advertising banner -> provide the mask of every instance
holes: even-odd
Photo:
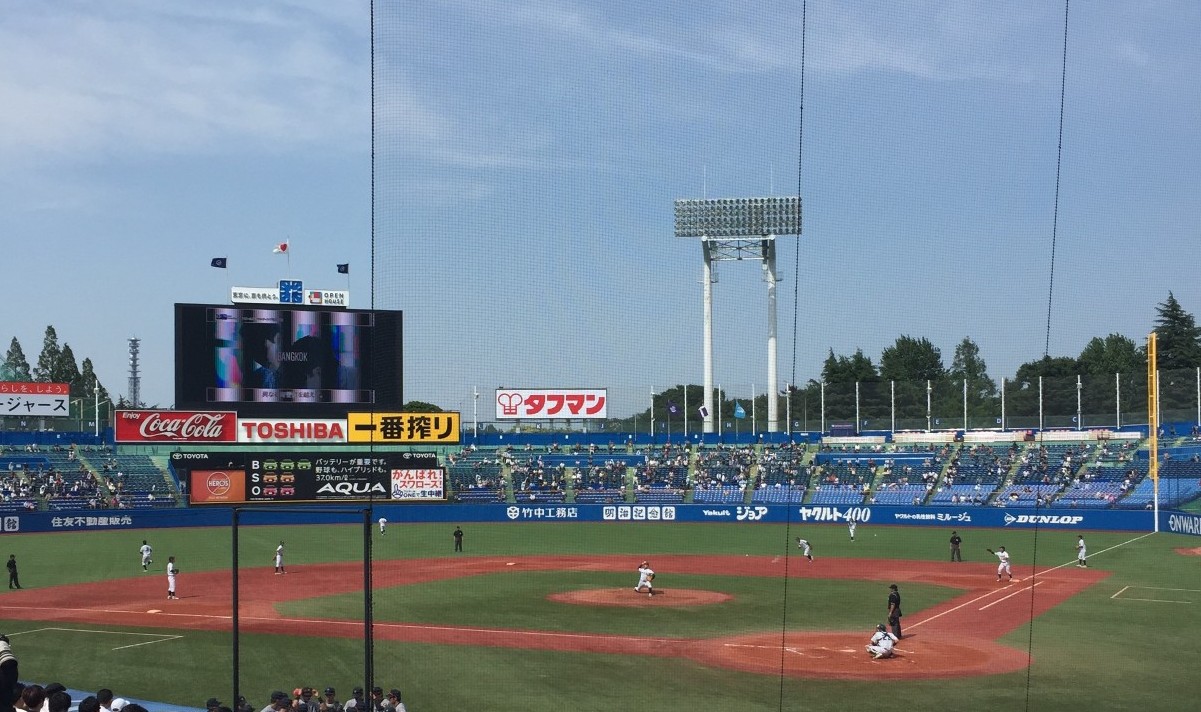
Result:
[[[68,417],[70,413],[70,385],[65,383],[14,382],[0,382],[0,415],[20,417]]]
[[[445,470],[440,468],[436,453],[343,453],[298,451],[289,453],[246,452],[172,453],[172,465],[181,478],[188,481],[192,504],[318,503],[426,501],[445,501]]]
[[[497,389],[495,395],[495,419],[540,419],[559,418],[582,419],[607,419],[607,389]]]
[[[409,412],[381,413],[352,413],[347,413],[347,441],[353,443],[400,444],[455,444],[460,442],[461,418],[458,412],[419,413]]]
[[[230,443],[237,442],[237,413],[230,411],[171,411],[149,410],[117,410],[115,421],[115,441],[119,443]]]
[[[295,419],[238,419],[238,443],[304,444],[346,444],[347,421],[340,419]]]

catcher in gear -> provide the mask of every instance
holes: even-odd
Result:
[[[640,594],[646,588],[648,596],[654,596],[653,580],[656,574],[647,561],[643,561],[637,569],[639,576],[638,582],[634,590]]]
[[[898,639],[895,635],[888,630],[884,624],[879,624],[866,647],[867,652],[871,654],[874,659],[888,658],[894,656],[894,646]]]

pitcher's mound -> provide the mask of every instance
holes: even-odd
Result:
[[[653,596],[636,592],[631,587],[618,589],[592,589],[571,591],[552,594],[547,599],[556,602],[583,605],[626,606],[646,606],[650,605],[678,607],[709,605],[733,600],[732,595],[711,591],[687,589],[677,589],[657,590]]]
[[[1201,547],[1193,547],[1191,548],[1177,548],[1175,551],[1180,554],[1188,556],[1201,556]]]

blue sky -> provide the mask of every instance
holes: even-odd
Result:
[[[406,311],[406,397],[470,412],[472,388],[514,387],[606,387],[615,416],[642,410],[654,390],[701,379],[701,248],[672,234],[673,200],[797,193],[801,3],[488,2],[377,3],[376,306]],[[0,229],[9,292],[0,339],[18,338],[32,363],[49,323],[80,358],[91,357],[110,392],[126,393],[126,337],[143,339],[143,401],[173,403],[173,302],[224,302],[230,286],[262,286],[291,275],[312,287],[345,288],[334,264],[350,262],[353,306],[371,306],[371,89],[368,5],[362,2],[180,3],[123,1],[10,4],[0,23]],[[826,351],[878,355],[900,335],[928,336],[949,360],[958,341],[971,336],[998,381],[1043,352],[1054,200],[1064,6],[1040,1],[913,3],[812,0],[808,5],[802,174],[804,235],[780,239],[780,382],[818,377]],[[1201,313],[1201,82],[1201,4],[1169,1],[1072,3],[1050,354],[1076,356],[1090,337],[1119,332],[1141,343],[1169,289],[1194,314]],[[758,263],[719,264],[715,298],[716,381],[736,396],[763,391],[767,305]],[[290,265],[270,248],[286,238],[293,244]],[[793,366],[793,289],[800,308]],[[228,271],[207,267],[213,256],[229,257]]]

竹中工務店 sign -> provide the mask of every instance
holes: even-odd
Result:
[[[461,418],[459,412],[417,413],[398,412],[394,413],[347,413],[347,442],[354,443],[425,444],[454,444],[460,442],[460,430]]]
[[[172,453],[172,467],[182,475],[186,472],[192,504],[219,504],[377,501],[440,501],[445,499],[445,470],[441,467],[436,453],[341,453],[296,451],[292,453],[244,453],[240,452]]]

